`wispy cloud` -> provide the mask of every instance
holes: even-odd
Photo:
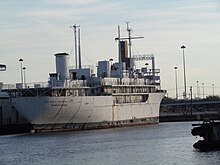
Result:
[[[57,4],[64,5],[68,4],[69,6],[69,4],[76,5],[88,5],[100,2],[100,0],[61,0],[63,1],[57,0],[46,0],[45,3],[52,4]]]

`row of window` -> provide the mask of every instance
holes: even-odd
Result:
[[[135,103],[146,102],[148,98],[148,95],[134,95],[136,96],[132,95],[125,95],[121,96],[115,96],[114,99],[115,97],[115,101],[117,104],[128,103]]]

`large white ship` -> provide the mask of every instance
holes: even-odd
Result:
[[[26,120],[32,124],[32,128],[35,132],[46,131],[55,131],[72,130],[91,129],[138,125],[154,124],[159,123],[159,110],[161,101],[165,94],[165,91],[160,89],[160,84],[159,69],[155,69],[155,61],[154,55],[141,55],[137,56],[131,55],[131,40],[136,37],[131,37],[131,30],[127,26],[128,34],[128,38],[121,38],[120,35],[116,38],[119,48],[119,55],[118,62],[114,62],[112,59],[103,61],[98,61],[97,74],[94,74],[94,69],[91,67],[82,67],[81,63],[80,42],[78,42],[78,51],[76,51],[76,68],[69,67],[69,58],[67,53],[59,53],[55,54],[56,64],[56,73],[49,73],[49,80],[47,84],[37,83],[31,84],[23,83],[17,83],[15,87],[5,88],[8,86],[3,84],[2,91],[8,94],[10,107],[23,116]],[[149,60],[152,62],[138,69],[133,62],[136,60]],[[76,30],[77,26],[74,26],[75,30],[75,39],[76,37]],[[75,48],[77,48],[77,42],[75,42]],[[79,60],[77,62],[77,56]]]

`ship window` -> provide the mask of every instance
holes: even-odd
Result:
[[[86,80],[86,79],[85,75],[82,75],[81,78],[81,80]]]
[[[60,96],[66,96],[66,91],[64,90],[62,90],[60,94]]]
[[[101,88],[101,92],[104,93],[104,88]]]
[[[142,97],[142,101],[145,102],[148,100],[149,95],[143,95]]]
[[[77,79],[77,73],[76,72],[72,72],[72,79],[75,80]]]

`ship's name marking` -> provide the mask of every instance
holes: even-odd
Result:
[[[58,107],[63,106],[67,106],[68,101],[58,100],[52,101],[54,100],[49,100],[51,101],[45,101],[46,104],[50,104],[51,107],[53,107],[60,106]]]
[[[67,106],[67,104],[51,104],[51,107],[58,106]]]
[[[60,103],[60,104],[64,103],[68,103],[68,101],[58,100],[54,101],[46,101],[44,102],[49,104],[50,103],[51,104],[56,103]]]

